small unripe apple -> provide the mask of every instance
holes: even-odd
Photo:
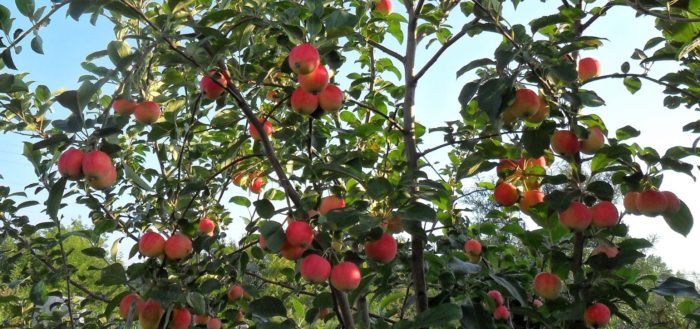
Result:
[[[374,11],[383,15],[387,15],[391,13],[392,11],[392,4],[391,0],[375,0],[374,5]]]
[[[665,197],[667,205],[665,211],[664,210],[664,215],[671,215],[675,214],[680,210],[681,204],[679,199],[676,195],[675,193],[668,191],[663,191],[661,192]]]
[[[319,105],[319,96],[309,93],[305,91],[301,88],[297,88],[292,94],[290,99],[291,105],[292,110],[297,113],[302,114],[309,115],[315,112]]]
[[[290,221],[285,231],[286,239],[291,245],[295,246],[299,246],[305,248],[309,247],[313,241],[314,237],[314,232],[312,228],[308,222],[304,221]]]
[[[221,96],[224,92],[227,85],[227,81],[226,76],[222,73],[216,70],[210,70],[207,75],[203,76],[201,80],[199,85],[202,92],[204,93],[205,97],[211,100],[215,99]],[[216,80],[213,79],[209,76],[213,76]],[[214,81],[218,81],[221,85],[218,84]]]
[[[221,320],[220,320],[216,318],[210,318],[206,323],[206,328],[209,329],[221,329],[222,327],[222,325]]]
[[[580,60],[578,64],[578,70],[579,80],[586,81],[592,78],[599,76],[601,71],[601,66],[599,61],[591,57],[587,57]]]
[[[378,240],[369,241],[365,242],[364,247],[367,258],[381,263],[387,263],[392,261],[395,257],[397,253],[397,242],[393,236],[385,232]]]
[[[510,316],[510,314],[508,308],[504,305],[501,305],[497,306],[493,313],[493,316],[495,320],[507,320]]]
[[[487,292],[487,296],[493,300],[497,306],[505,304],[504,303],[504,299],[500,291],[496,290],[491,290]]]
[[[287,240],[285,240],[280,250],[280,255],[286,259],[294,261],[302,257],[307,248],[301,246],[297,246],[293,245]]]
[[[598,328],[603,327],[607,325],[610,319],[611,315],[610,309],[605,305],[601,303],[595,303],[587,308],[584,314],[584,321],[586,325],[591,327]]]
[[[321,256],[314,254],[310,254],[304,258],[301,262],[300,267],[300,272],[302,277],[307,280],[314,283],[322,283],[328,280],[331,270],[331,266],[330,262]]]
[[[209,315],[196,315],[198,314],[194,315],[194,321],[195,325],[206,325],[207,323],[211,318],[211,316]]]
[[[191,238],[181,234],[173,234],[170,238],[166,240],[164,250],[166,257],[171,260],[178,260],[187,257],[193,250]]]
[[[495,186],[494,193],[494,198],[497,203],[502,206],[510,206],[514,205],[517,201],[519,196],[519,192],[516,186],[510,183],[506,182],[502,182]]]
[[[577,137],[574,133],[570,131],[561,130],[555,132],[552,136],[550,142],[553,151],[564,156],[572,157],[578,153],[580,149],[580,145],[579,141]]]
[[[320,203],[318,212],[322,215],[325,215],[332,210],[345,208],[346,204],[344,199],[334,196],[328,196],[323,198],[322,198]]]
[[[215,222],[210,219],[205,217],[201,219],[198,225],[198,231],[202,233],[213,237],[215,229],[216,225]]]
[[[117,114],[124,115],[131,115],[135,110],[136,105],[137,107],[137,103],[127,99],[115,99],[112,104],[112,108],[114,109]]]
[[[328,84],[318,95],[318,99],[320,107],[327,113],[335,112],[341,109],[343,105],[343,101],[344,97],[343,92],[337,85],[332,84]]]
[[[96,189],[105,189],[111,187],[116,181],[116,170],[109,155],[107,153],[97,150],[88,153],[84,155],[81,166],[83,174],[85,177],[89,185]]]
[[[540,107],[540,99],[539,95],[535,92],[529,89],[524,88],[522,89],[517,89],[513,102],[506,111],[510,111],[517,117],[524,118],[528,118],[534,115],[539,111]]]
[[[147,231],[139,240],[139,250],[141,254],[147,257],[158,257],[164,253],[165,244],[165,240],[159,233],[151,231]]]
[[[358,287],[360,283],[361,279],[361,274],[360,270],[357,265],[351,262],[346,261],[337,264],[332,268],[330,277],[331,285],[335,288],[341,291],[347,292],[352,290]]]
[[[562,289],[562,283],[559,277],[553,273],[545,272],[541,272],[534,277],[533,287],[536,294],[542,298],[548,300],[555,299],[559,297],[561,293]]]
[[[172,317],[169,324],[169,328],[174,329],[188,329],[192,322],[192,316],[189,310],[185,308],[174,308],[172,311]]]
[[[592,221],[593,224],[599,227],[608,227],[617,224],[619,216],[619,213],[616,207],[612,202],[606,201],[602,201],[591,207]]]
[[[159,302],[152,299],[148,299],[143,305],[142,309],[139,313],[139,323],[142,329],[156,329],[164,312]]]
[[[273,132],[273,128],[271,122],[263,118],[259,118],[259,122],[262,124],[265,135],[270,136],[271,136]],[[254,125],[250,124],[249,125],[249,133],[254,140],[261,140],[261,136],[258,132]]]
[[[83,158],[84,160],[85,153],[79,149],[72,148],[63,152],[59,158],[57,164],[59,173],[63,176],[67,177],[72,180],[76,180],[83,177],[82,164]]]
[[[530,190],[525,192],[524,191],[522,198],[520,199],[519,206],[524,213],[528,213],[530,207],[531,207],[544,202],[545,195],[542,191],[538,190]]]
[[[639,192],[630,192],[626,193],[623,200],[623,204],[627,212],[633,214],[640,214],[639,210],[637,206],[637,200],[640,194]]]
[[[571,202],[570,206],[563,212],[559,213],[559,220],[562,225],[573,230],[580,231],[584,230],[590,226],[592,219],[592,213],[590,209],[584,204],[579,202]]]
[[[300,85],[303,90],[309,93],[316,94],[320,93],[327,86],[329,82],[329,74],[325,66],[319,65],[315,70],[310,73],[306,74],[301,74],[297,77]]]
[[[598,254],[604,254],[609,258],[613,258],[617,256],[619,252],[619,250],[616,246],[601,245],[592,250],[591,255],[592,256],[594,256]]]
[[[151,124],[156,122],[160,117],[161,113],[161,109],[159,104],[155,102],[151,101],[147,101],[140,103],[135,107],[134,114],[137,122],[144,124]]]
[[[288,61],[290,67],[295,74],[307,74],[313,72],[320,64],[320,55],[317,49],[312,45],[306,42],[305,44],[297,45],[290,51]]]
[[[589,135],[588,135],[587,139],[580,141],[580,147],[582,153],[589,154],[593,154],[599,150],[604,146],[605,142],[605,135],[599,127],[591,127],[588,131]]]
[[[473,239],[470,239],[465,243],[464,248],[465,251],[468,256],[478,257],[481,255],[482,251],[482,247],[481,243],[477,240]]]
[[[658,191],[653,190],[649,190],[640,193],[637,199],[636,204],[638,210],[641,214],[653,217],[662,214],[666,209],[667,205],[666,196],[662,193]]]
[[[549,105],[545,97],[544,96],[540,96],[540,104],[538,109],[536,113],[526,119],[527,122],[534,123],[539,123],[543,121],[549,117],[550,109]]]
[[[134,304],[132,319],[137,321],[140,310],[143,308],[144,302],[138,294],[132,293],[124,296],[121,300],[119,306],[119,312],[122,319],[126,320],[131,310],[132,304]]]
[[[228,290],[227,297],[229,302],[234,302],[242,298],[246,295],[246,293],[242,286],[239,284],[235,284]]]

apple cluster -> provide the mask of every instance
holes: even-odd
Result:
[[[543,175],[547,164],[547,159],[543,156],[536,158],[502,159],[496,168],[497,175],[501,178],[494,189],[493,197],[496,203],[502,206],[511,206],[518,203],[521,210],[526,213],[531,206],[544,202],[544,193],[539,190],[540,184],[540,179]],[[523,192],[520,191],[516,184],[522,186]]]
[[[317,111],[319,108],[327,113],[336,112],[342,108],[344,96],[342,90],[336,85],[329,83],[329,73],[326,67],[321,64],[319,51],[312,44],[306,43],[294,47],[289,54],[288,63],[293,72],[298,76],[299,87],[292,93],[290,101],[292,110],[300,114],[310,115]]]
[[[259,194],[262,190],[262,188],[266,185],[267,181],[266,177],[262,173],[258,171],[254,171],[250,173],[241,172],[237,173],[232,176],[232,180],[233,184],[242,188],[246,188],[250,191],[254,193]]]
[[[515,96],[510,105],[505,109],[501,115],[504,122],[508,124],[512,123],[517,119],[521,119],[531,123],[540,123],[549,117],[550,108],[545,98],[539,95],[535,92],[526,88],[522,88],[515,91]]]
[[[505,300],[500,291],[496,290],[492,290],[487,292],[487,296],[492,299],[496,306],[493,312],[493,316],[495,320],[507,320],[510,316],[510,312],[505,304]]]
[[[161,107],[157,102],[151,101],[146,101],[138,103],[128,99],[119,98],[113,101],[112,106],[117,114],[129,116],[129,115],[133,114],[137,122],[148,125],[155,123],[161,117]]]
[[[653,217],[661,215],[665,217],[671,216],[679,212],[681,207],[681,201],[673,192],[667,191],[645,190],[647,191],[638,192],[632,191],[625,194],[623,201],[624,206],[627,212],[632,214]]]
[[[79,149],[71,148],[62,153],[57,163],[59,174],[72,180],[77,180],[84,177],[87,183],[92,187],[100,190],[109,188],[115,184],[117,177],[117,171],[110,156],[106,153],[100,150],[96,150],[86,153]]]

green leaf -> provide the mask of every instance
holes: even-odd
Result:
[[[67,108],[77,115],[82,117],[78,101],[78,92],[75,90],[70,90],[62,93],[56,97],[56,101],[63,106]]]
[[[355,15],[351,14],[345,10],[336,10],[326,17],[325,22],[326,27],[327,31],[327,37],[334,38],[348,35],[354,33],[354,28],[359,21],[359,17]]]
[[[189,306],[190,306],[195,313],[196,314],[206,314],[206,301],[203,295],[197,292],[189,292],[186,298]]]
[[[257,212],[262,218],[266,219],[270,219],[275,213],[275,209],[274,205],[268,200],[266,199],[262,199],[254,202],[255,207]]]
[[[261,298],[253,301],[249,305],[249,311],[255,315],[264,318],[269,318],[277,316],[287,316],[287,311],[282,301],[279,299],[269,296],[265,296]]]
[[[7,93],[11,92],[12,87],[15,81],[15,76],[11,74],[0,74],[0,93]]]
[[[558,14],[553,15],[545,16],[533,20],[529,23],[531,30],[533,34],[542,28],[547,26],[552,25],[571,22],[571,19],[565,16]]]
[[[147,191],[152,191],[153,189],[147,182],[142,179],[140,175],[135,172],[134,171],[129,165],[124,165],[123,167],[125,176],[132,182],[141,189]]]
[[[534,129],[528,127],[523,134],[522,141],[523,145],[531,157],[538,157],[543,155],[545,150],[549,149],[550,143],[550,137],[556,128],[555,122],[545,121],[541,125]]]
[[[695,284],[690,281],[674,277],[670,277],[662,283],[656,287],[650,289],[657,294],[663,296],[685,297],[694,298],[700,298],[700,295],[696,289]]]
[[[596,181],[589,184],[587,188],[588,191],[593,193],[598,199],[610,201],[614,198],[614,190],[612,186],[608,183],[603,181]]]
[[[68,10],[68,15],[72,17],[74,20],[78,21],[80,16],[86,11],[92,0],[71,0],[70,3]]]
[[[461,76],[465,73],[477,68],[484,67],[490,65],[494,65],[496,64],[494,60],[490,58],[480,58],[482,59],[477,59],[472,61],[464,66],[458,70],[456,74],[457,78]]]
[[[597,107],[605,105],[605,101],[597,95],[594,91],[586,90],[580,90],[578,94],[578,96],[580,100],[582,105],[590,107]]]
[[[425,204],[418,202],[412,202],[406,207],[401,209],[402,217],[403,219],[410,220],[425,221],[434,222],[437,218],[437,214],[433,208]]]
[[[31,44],[31,49],[37,53],[40,54],[44,54],[43,47],[43,42],[42,38],[38,35],[37,35],[32,39]]]
[[[685,203],[681,200],[681,206],[679,210],[676,214],[670,215],[663,215],[666,222],[672,230],[682,235],[687,237],[691,230],[694,222],[693,217],[691,212]]]
[[[15,0],[15,2],[19,12],[23,15],[28,17],[32,17],[35,10],[35,1],[33,0]]]
[[[43,281],[39,281],[32,286],[30,294],[30,300],[36,305],[40,305],[45,303],[48,297],[48,291],[46,285]]]
[[[617,130],[616,131],[616,138],[621,141],[624,140],[636,137],[640,135],[640,131],[628,125]]]
[[[106,252],[104,249],[97,247],[91,247],[80,250],[82,253],[88,256],[103,259],[106,257]]]
[[[126,274],[124,269],[122,265],[118,263],[114,263],[102,269],[100,278],[98,284],[106,286],[111,286],[115,285],[122,286],[126,284]]]
[[[479,81],[476,81],[465,84],[459,94],[458,99],[462,108],[467,108],[468,104],[474,96],[478,90],[479,88]]]
[[[393,192],[393,187],[390,182],[386,178],[380,177],[374,177],[369,180],[367,185],[368,187],[367,192],[370,197],[377,200],[388,195]]]
[[[456,275],[475,274],[479,273],[481,270],[481,266],[477,264],[472,263],[463,261],[453,256],[449,261],[448,266],[452,272]]]
[[[623,80],[624,85],[630,93],[634,94],[638,91],[640,90],[642,84],[641,80],[637,77],[628,77],[624,79]]]
[[[17,68],[12,58],[11,52],[10,49],[5,49],[2,53],[2,55],[1,56],[4,63],[8,68],[15,70],[17,70]]]
[[[58,211],[63,197],[63,193],[66,185],[67,177],[63,177],[57,181],[51,188],[47,202],[47,213],[51,219],[58,220]]]
[[[116,67],[123,67],[126,61],[124,60],[131,55],[131,48],[127,42],[121,41],[113,41],[108,44],[107,50],[108,52],[108,56],[112,62]]]
[[[277,222],[271,221],[265,221],[260,224],[259,229],[260,232],[265,239],[267,248],[271,251],[275,253],[279,252],[286,238],[284,231],[281,224]]]
[[[506,278],[507,277],[500,276],[494,273],[490,273],[489,275],[496,283],[500,285],[508,291],[510,295],[523,305],[527,305],[525,295],[526,295],[522,287],[520,287],[517,283],[513,283],[510,279]]]
[[[455,327],[453,326],[449,326],[450,322],[458,320],[462,318],[462,308],[455,304],[449,303],[445,303],[432,307],[415,317],[414,321],[405,320],[398,323],[394,328],[405,329],[424,328]]]

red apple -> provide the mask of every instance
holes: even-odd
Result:
[[[560,130],[555,132],[552,136],[550,141],[551,145],[553,151],[564,156],[573,156],[579,152],[580,148],[580,144],[577,137],[573,132],[569,131]]]
[[[300,267],[300,272],[302,277],[307,280],[314,283],[321,283],[325,282],[329,278],[331,270],[331,266],[330,262],[321,256],[314,254],[310,254],[304,258],[301,262]]]
[[[206,328],[209,329],[221,329],[222,325],[221,320],[220,320],[216,318],[210,318],[206,323]]]
[[[482,247],[481,243],[477,240],[473,239],[469,239],[466,243],[465,242],[464,249],[469,258],[472,259],[472,257],[476,258],[478,260],[482,252]]]
[[[193,251],[192,242],[190,238],[184,235],[180,234],[173,234],[170,238],[166,240],[164,250],[166,257],[171,260],[176,260],[181,259],[186,257]]]
[[[658,191],[653,190],[649,190],[640,193],[638,197],[636,202],[636,206],[638,210],[641,214],[653,217],[661,214],[665,211],[667,207],[667,203],[666,196],[662,193]]]
[[[312,228],[308,222],[302,221],[291,221],[288,225],[286,231],[285,230],[286,240],[293,246],[297,246],[305,248],[309,247],[313,241],[314,237],[314,232]]]
[[[139,104],[135,107],[134,114],[137,122],[144,124],[151,124],[156,122],[159,118],[161,114],[161,109],[159,104],[155,102],[151,101],[146,101]]]
[[[318,212],[322,215],[326,215],[332,210],[345,208],[346,204],[344,199],[334,196],[329,196],[322,198],[319,208]]]
[[[147,231],[139,240],[139,250],[141,254],[147,257],[158,257],[164,253],[165,243],[165,239],[158,233],[151,231]]]
[[[506,159],[502,159],[496,167],[497,175],[504,178],[509,176],[523,166],[522,159],[518,160]]]
[[[290,243],[286,240],[285,240],[280,250],[280,255],[286,259],[294,261],[302,257],[302,256],[307,249],[307,248],[299,246],[295,246]]]
[[[495,320],[507,320],[510,316],[510,314],[508,308],[504,305],[501,305],[497,306],[493,313],[493,316]]]
[[[81,165],[83,173],[89,185],[96,189],[105,189],[111,187],[116,181],[116,170],[109,155],[107,153],[97,150],[88,153],[84,156]]]
[[[374,3],[374,11],[383,15],[387,15],[391,13],[392,11],[392,4],[391,0],[375,0]]]
[[[244,297],[245,297],[246,293],[242,286],[239,284],[234,284],[228,291],[227,295],[229,303],[230,302],[234,302]]]
[[[264,176],[260,176],[256,173],[255,177],[254,178],[250,178],[249,189],[252,192],[258,194],[261,192],[266,183],[265,177]]]
[[[681,204],[679,199],[675,194],[675,193],[668,191],[662,191],[662,192],[666,199],[667,206],[664,212],[664,215],[671,215],[675,214],[680,210]]]
[[[545,194],[539,190],[530,190],[525,192],[524,191],[522,198],[520,199],[519,206],[521,210],[525,213],[527,213],[530,207],[531,207],[544,202]]]
[[[500,292],[501,291],[495,290],[491,290],[487,292],[487,296],[491,298],[495,303],[498,307],[498,305],[503,305],[504,303],[504,298]]]
[[[194,323],[197,325],[206,325],[207,323],[211,318],[211,316],[209,315],[194,315]]]
[[[608,227],[617,224],[619,216],[619,213],[616,207],[612,202],[606,201],[602,201],[591,207],[592,223],[597,226],[602,227]]]
[[[526,119],[527,122],[534,123],[539,123],[543,121],[549,117],[550,109],[549,105],[545,97],[544,96],[540,96],[540,98],[539,107],[536,113]]]
[[[216,70],[210,70],[207,75],[203,76],[201,80],[199,85],[201,90],[204,94],[206,98],[213,100],[221,96],[224,92],[227,85],[227,81],[226,76],[222,73]],[[215,82],[216,81],[209,76],[213,76],[220,85]]]
[[[321,92],[328,85],[329,81],[329,74],[325,66],[319,65],[313,72],[306,74],[300,74],[298,77],[299,83],[302,89],[308,93],[317,94]]]
[[[605,135],[599,127],[591,127],[588,131],[588,135],[587,139],[580,141],[580,147],[582,153],[589,154],[593,154],[603,147],[605,143]]]
[[[205,217],[200,220],[198,227],[199,232],[213,237],[215,229],[216,225],[215,222],[210,219]]]
[[[124,115],[131,115],[135,110],[136,105],[137,107],[137,103],[127,99],[115,99],[112,104],[112,108],[114,109],[117,114]]]
[[[177,307],[172,310],[172,317],[169,324],[169,328],[174,329],[188,329],[192,322],[192,316],[189,310],[185,308],[177,308]]]
[[[119,311],[121,318],[126,320],[128,317],[133,303],[132,319],[137,320],[141,309],[143,308],[144,302],[138,294],[132,293],[124,296],[121,300],[119,306]]]
[[[357,265],[351,262],[345,262],[339,263],[332,268],[330,277],[331,285],[338,290],[347,292],[352,290],[358,287],[360,283],[361,279],[361,274],[360,270]]]
[[[633,214],[640,214],[639,210],[637,206],[637,200],[640,194],[639,192],[630,192],[626,193],[623,200],[623,204],[627,212]]]
[[[290,101],[292,110],[297,113],[302,114],[309,115],[315,112],[319,105],[319,96],[309,93],[308,93],[301,88],[297,88],[292,94]]]
[[[324,111],[328,113],[335,112],[341,109],[343,105],[343,101],[344,97],[343,92],[337,85],[332,84],[328,84],[320,93],[318,96],[319,105]]]
[[[528,118],[534,115],[539,111],[540,107],[540,98],[538,94],[532,90],[523,88],[524,89],[517,89],[513,103],[505,110],[513,114],[517,117],[524,118]]]
[[[156,329],[164,312],[159,302],[152,299],[148,299],[143,305],[142,309],[139,313],[139,323],[142,329]]]
[[[497,184],[494,190],[494,198],[497,203],[502,206],[510,206],[514,205],[517,201],[519,196],[519,192],[515,185],[506,182],[502,182]]]
[[[597,328],[606,326],[610,320],[611,314],[610,309],[605,305],[601,303],[595,303],[587,308],[585,312],[583,317],[586,324],[588,326]]]
[[[383,263],[387,263],[392,261],[395,257],[397,253],[397,242],[392,235],[385,233],[377,240],[369,241],[365,242],[364,246],[366,255],[368,259]]]
[[[552,273],[546,272],[538,273],[534,279],[533,285],[535,293],[542,298],[548,300],[554,299],[558,298],[561,293],[562,289],[562,283],[559,277]]]
[[[273,128],[271,122],[263,118],[259,118],[259,122],[262,124],[265,135],[270,136],[271,136],[273,132]],[[261,136],[258,132],[256,128],[251,124],[249,124],[249,133],[254,140],[261,140]]]
[[[82,163],[85,155],[85,153],[79,149],[72,148],[63,152],[59,158],[57,164],[59,173],[63,176],[67,177],[72,180],[76,180],[83,177],[82,167]]]
[[[590,209],[584,204],[579,202],[571,202],[570,206],[563,212],[559,213],[559,220],[562,225],[573,230],[582,231],[586,229],[591,224],[592,220],[592,213]]]
[[[612,258],[616,257],[619,252],[618,248],[614,246],[601,245],[592,250],[591,255],[592,256],[594,256],[598,254],[605,254],[608,258]]]
[[[259,246],[261,249],[266,250],[267,248],[266,244],[266,240],[263,235],[260,235],[258,240]]]
[[[599,77],[601,70],[601,66],[599,61],[591,57],[587,57],[580,60],[578,64],[578,73],[580,81],[585,81],[595,77]]]
[[[332,311],[328,308],[327,308],[324,307],[319,309],[318,318],[322,320],[324,320],[331,312]]]
[[[539,167],[546,168],[547,166],[547,161],[545,157],[541,156],[542,157],[534,158],[528,158],[525,162],[525,167],[529,168],[534,167]]]
[[[299,74],[308,74],[314,71],[320,64],[320,55],[317,49],[313,45],[306,43],[293,47],[289,54],[288,63],[293,72]]]

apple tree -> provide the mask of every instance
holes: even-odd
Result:
[[[632,269],[652,243],[627,235],[630,215],[654,217],[685,237],[692,229],[693,218],[686,201],[663,186],[663,175],[671,170],[692,176],[699,138],[661,152],[629,141],[641,133],[631,125],[609,132],[603,116],[582,113],[582,109],[606,105],[596,91],[596,80],[620,79],[620,92],[643,92],[643,83],[664,86],[661,108],[695,108],[699,101],[697,36],[699,4],[694,1],[561,1],[526,24],[511,24],[505,14],[520,15],[521,1],[472,0],[284,1],[252,0],[65,0],[42,6],[33,0],[0,4],[2,71],[0,75],[0,129],[27,137],[22,152],[36,174],[36,181],[23,189],[0,188],[0,238],[20,247],[3,251],[2,258],[32,257],[44,270],[23,269],[26,280],[2,283],[2,327],[99,328],[188,328],[193,327],[322,328],[578,328],[606,326],[611,318],[643,327],[625,313],[644,309],[651,295],[690,298],[684,305],[687,326],[700,326],[695,286],[674,276],[662,282]],[[27,49],[43,54],[41,31],[64,12],[68,18],[113,26],[115,38],[102,50],[85,55],[84,75],[68,90],[51,90],[14,63]],[[589,29],[613,9],[654,18],[659,34],[644,45],[617,72],[601,71],[599,60],[578,53],[605,46],[606,35],[589,35]],[[435,110],[415,105],[427,75],[450,49],[465,53],[461,69],[443,74],[444,78],[469,77],[458,95],[446,95],[459,103],[445,125],[427,127],[416,121],[416,113]],[[472,58],[469,51],[483,35],[501,40],[489,58]],[[75,233],[61,225],[69,211],[86,213],[92,228]],[[87,276],[66,260],[74,252],[100,259]],[[64,303],[48,319],[32,317],[49,293]],[[658,61],[675,61],[678,70],[659,72],[650,68]],[[68,249],[67,237],[86,239],[91,247]],[[472,194],[487,192],[488,204],[470,204]],[[17,26],[12,11],[28,18],[32,26]],[[700,120],[684,126],[688,132],[700,133]],[[43,275],[63,282],[47,288]],[[228,228],[242,222],[242,233]]]

